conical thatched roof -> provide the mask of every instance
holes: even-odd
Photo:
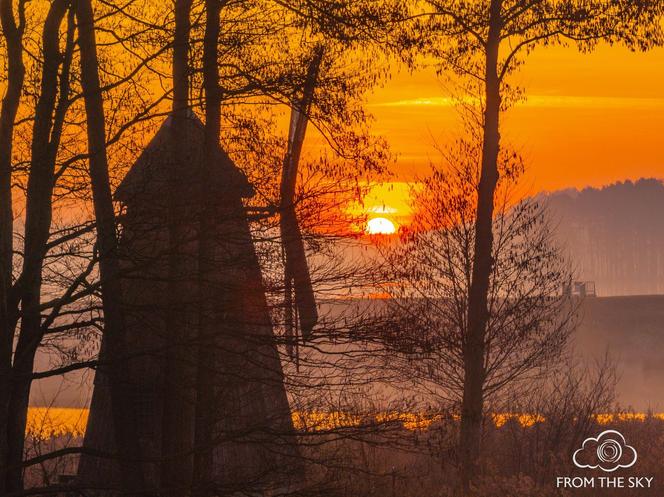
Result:
[[[177,156],[182,157],[180,176],[184,178],[180,187],[184,190],[198,186],[204,177],[206,182],[212,182],[215,191],[236,193],[240,197],[244,198],[254,196],[253,188],[244,174],[221,147],[217,148],[216,166],[210,171],[203,171],[208,163],[204,156],[204,127],[201,121],[191,112],[185,121],[186,125],[182,131],[183,136],[174,137],[172,127],[173,117],[169,116],[139,157],[115,192],[115,199],[124,202],[129,202],[134,198],[157,195],[164,196],[169,167],[176,158],[176,147],[180,147]]]

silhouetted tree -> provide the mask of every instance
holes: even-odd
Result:
[[[68,10],[68,1],[56,0],[50,6],[44,22],[42,34],[43,60],[39,93],[35,110],[31,141],[31,159],[27,185],[23,266],[19,277],[15,284],[20,300],[20,331],[16,345],[12,370],[12,387],[7,432],[9,457],[8,462],[7,491],[19,491],[23,488],[21,461],[22,463],[27,412],[35,355],[44,333],[42,326],[41,312],[42,268],[47,251],[52,219],[52,197],[55,183],[56,159],[66,112],[69,104],[70,72],[73,50],[74,22],[70,12],[65,50],[61,53],[60,40],[60,28]]]
[[[25,27],[25,1],[19,2],[17,11],[18,24],[15,15],[13,0],[3,0],[0,4],[0,20],[7,53],[7,89],[2,101],[2,107],[0,111],[0,493],[6,490],[6,470],[9,463],[8,444],[6,433],[9,416],[9,406],[11,391],[11,376],[13,343],[16,306],[12,301],[16,299],[12,292],[13,272],[13,236],[12,157],[14,133],[14,123],[17,113],[24,81],[25,69],[23,62],[23,45],[22,40]]]
[[[113,415],[112,419],[124,490],[128,494],[142,494],[144,487],[144,477],[140,461],[133,460],[139,452],[134,411],[130,403],[129,391],[123,383],[128,353],[124,313],[122,308],[123,294],[120,277],[121,272],[116,231],[116,220],[109,177],[103,99],[99,78],[99,67],[96,44],[94,16],[90,0],[76,0],[75,8],[79,34],[81,81],[86,111],[90,178],[96,223],[97,245],[99,256],[101,295],[104,317],[104,350],[100,357],[103,365],[98,371],[107,378]]]
[[[164,411],[162,420],[161,489],[164,495],[175,497],[188,495],[191,484],[193,461],[193,440],[189,431],[194,419],[195,396],[191,388],[194,383],[193,354],[188,344],[192,339],[192,313],[184,307],[188,299],[182,283],[188,279],[191,268],[187,262],[184,248],[191,231],[185,218],[187,200],[180,195],[179,186],[185,179],[187,173],[182,166],[188,161],[181,147],[175,147],[176,158],[170,164],[166,195],[168,199],[169,279],[169,295],[170,303],[168,311],[167,334],[169,345],[166,351],[164,383],[168,394],[164,399]],[[192,5],[192,0],[176,0],[174,6],[173,62],[172,67],[173,76],[172,141],[190,140],[185,122],[190,111],[189,94],[190,65],[189,59],[191,23],[190,17]]]
[[[385,288],[393,295],[387,306],[394,319],[388,325],[386,338],[419,374],[431,398],[438,398],[442,409],[457,412],[463,401],[465,376],[464,355],[470,324],[467,317],[470,297],[475,230],[477,178],[477,160],[481,153],[479,145],[462,141],[448,156],[446,166],[435,167],[431,175],[423,179],[414,193],[414,219],[401,242],[385,250],[389,281],[397,282]],[[530,384],[549,368],[553,370],[566,353],[568,340],[576,325],[576,303],[561,290],[572,278],[570,266],[558,244],[544,208],[536,200],[514,198],[523,167],[517,155],[502,153],[499,159],[500,172],[493,225],[492,270],[489,281],[487,326],[484,341],[482,396],[499,413],[505,393]]]
[[[543,45],[573,43],[587,51],[603,40],[610,42],[623,42],[636,49],[648,49],[663,42],[661,25],[662,3],[658,0],[628,1],[621,0],[561,1],[536,0],[530,1],[487,0],[479,2],[427,0],[415,7],[412,16],[414,20],[399,37],[399,47],[415,49],[415,56],[405,58],[412,63],[416,55],[426,54],[438,60],[441,71],[449,70],[460,79],[464,98],[478,99],[476,122],[481,124],[482,149],[473,256],[473,265],[468,308],[468,334],[464,343],[464,400],[462,404],[460,442],[462,461],[461,481],[464,493],[468,493],[476,468],[480,447],[483,406],[482,385],[487,372],[483,361],[488,318],[489,283],[494,264],[491,257],[493,242],[494,195],[499,178],[498,159],[500,152],[500,115],[520,93],[508,84],[507,77],[524,63],[524,59],[535,47]]]

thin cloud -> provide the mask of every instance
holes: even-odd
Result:
[[[550,108],[574,108],[609,109],[633,109],[637,110],[658,109],[664,109],[664,98],[613,97],[591,96],[543,95],[531,95],[524,101],[516,105],[523,107]],[[472,97],[463,98],[441,97],[421,97],[421,98],[390,101],[373,104],[377,107],[452,107],[460,103],[469,104],[479,104],[479,99]]]

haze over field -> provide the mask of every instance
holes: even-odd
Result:
[[[607,297],[587,298],[580,310],[580,325],[573,338],[574,345],[582,361],[590,365],[595,361],[600,360],[608,353],[617,366],[619,377],[616,400],[623,408],[631,408],[641,412],[651,409],[655,412],[664,412],[664,399],[660,396],[664,388],[664,364],[661,360],[661,352],[664,348],[664,295],[652,296]],[[74,373],[65,378],[56,378],[35,382],[31,398],[31,406],[88,407],[92,390],[92,375]],[[48,368],[48,358],[42,354],[37,370]],[[352,300],[345,304],[336,304],[332,310],[324,309],[321,313],[340,312],[338,305],[354,305]]]
[[[639,410],[664,409],[664,401],[659,397],[664,388],[664,367],[658,351],[664,349],[664,225],[658,220],[664,209],[664,181],[655,178],[630,180],[596,188],[570,189],[542,194],[552,223],[556,226],[556,236],[567,252],[580,280],[595,282],[598,298],[588,298],[582,307],[580,325],[575,335],[575,343],[582,358],[591,362],[609,353],[618,366],[620,377],[617,390],[617,401],[623,406]],[[89,404],[93,377],[89,371],[35,382],[31,396],[31,406],[85,407]],[[387,198],[393,193],[401,200],[386,214],[401,221],[404,211],[409,210],[409,189],[405,183],[396,189],[388,184],[379,191]],[[49,356],[42,352],[38,356],[38,369],[49,369]]]

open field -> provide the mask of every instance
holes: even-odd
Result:
[[[650,296],[602,297],[585,299],[580,311],[581,324],[574,337],[574,344],[578,353],[588,361],[603,357],[607,350],[617,365],[620,376],[617,387],[617,401],[623,407],[642,412],[651,411],[664,413],[664,362],[660,354],[664,347],[664,295]],[[75,372],[67,375],[66,381],[59,377],[35,382],[31,399],[31,406],[86,407],[89,401],[91,391],[92,375]],[[42,356],[38,358],[38,369],[48,369],[48,357]]]
[[[300,432],[301,450],[309,463],[303,480],[319,492],[335,497],[379,496],[396,497],[451,497],[457,467],[456,438],[459,423],[454,419],[428,414],[398,413],[377,413],[373,419],[359,418],[348,413],[332,412],[293,413],[293,417]],[[664,483],[664,413],[656,414],[618,412],[596,415],[587,423],[579,423],[578,419],[545,419],[541,416],[508,414],[493,415],[485,430],[484,473],[478,484],[476,497],[595,497],[594,489],[557,490],[557,476],[582,477],[598,476],[591,470],[581,470],[574,467],[571,456],[587,436],[594,436],[607,429],[618,429],[638,452],[638,463],[632,468],[615,472],[612,476],[644,475],[655,478],[653,488],[639,491],[638,495],[661,497]],[[87,409],[61,408],[31,408],[27,437],[28,456],[35,457],[55,449],[80,445],[87,416]],[[52,480],[75,473],[76,455],[33,466],[28,471],[28,481]],[[602,495],[608,497],[627,495],[624,490],[603,490]]]
[[[664,493],[664,471],[660,462],[664,459],[664,363],[660,358],[664,347],[664,296],[587,298],[580,311],[581,323],[574,339],[576,351],[588,361],[603,357],[607,350],[618,366],[617,400],[621,407],[612,412],[600,412],[583,421],[572,414],[554,419],[535,413],[495,413],[486,418],[484,474],[478,484],[476,497],[597,497],[596,489],[556,489],[557,476],[592,476],[594,471],[575,469],[570,457],[585,438],[609,429],[618,429],[638,452],[638,464],[633,468],[618,471],[611,476],[647,475],[655,478],[653,488],[639,491],[638,496],[661,497]],[[380,411],[358,414],[346,411],[294,411],[292,417],[302,442],[302,451],[310,463],[305,480],[320,492],[336,497],[447,497],[451,495],[457,472],[458,417],[434,412]],[[27,427],[28,455],[34,457],[54,449],[80,446],[89,413],[85,406],[91,377],[83,381],[70,378],[65,386],[42,384],[37,391],[43,401],[56,391],[65,393],[50,407],[30,407]],[[28,480],[39,481],[76,472],[76,456],[69,456],[51,464],[35,465],[28,470]],[[611,490],[603,489],[601,495],[606,497],[631,496],[626,489]],[[39,398],[33,398],[33,405],[39,405]]]
[[[581,310],[581,324],[575,336],[575,344],[577,351],[587,358],[603,356],[607,351],[618,366],[619,379],[617,387],[617,400],[623,407],[630,407],[639,411],[664,411],[664,361],[661,356],[664,349],[664,295],[650,296],[605,297],[586,299]]]

